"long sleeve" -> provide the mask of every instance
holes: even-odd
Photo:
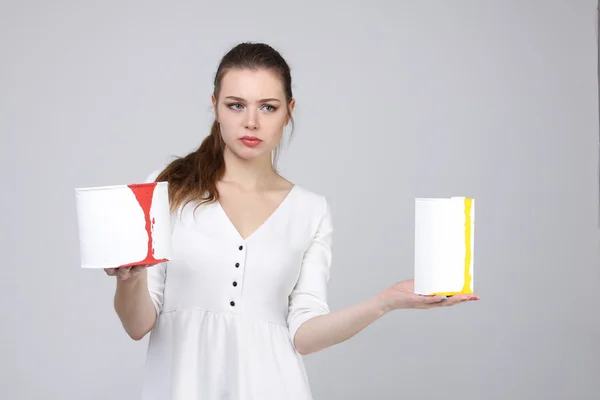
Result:
[[[315,235],[303,256],[299,278],[289,298],[288,326],[290,337],[293,343],[298,328],[305,322],[314,317],[326,314],[330,311],[327,301],[327,285],[329,281],[332,258],[332,240],[333,228],[331,211],[328,203],[324,198],[321,216]]]
[[[167,262],[162,262],[162,263],[151,266],[147,268],[147,276],[148,290],[158,316],[162,310],[164,302],[164,292],[166,277]]]

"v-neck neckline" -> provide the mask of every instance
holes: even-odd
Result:
[[[260,232],[280,211],[285,205],[296,189],[298,185],[294,184],[283,199],[270,215],[252,232],[248,236],[244,238],[227,213],[218,198],[215,203],[227,222],[228,225],[236,236],[238,240],[245,242],[249,240]]]

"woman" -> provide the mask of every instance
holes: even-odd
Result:
[[[347,340],[385,314],[396,309],[447,306],[470,300],[477,300],[477,296],[459,295],[446,299],[440,296],[420,296],[413,293],[412,280],[397,283],[373,298],[339,311],[329,312],[326,294],[332,256],[332,213],[325,197],[290,182],[278,174],[273,165],[285,126],[291,123],[295,101],[292,94],[290,70],[286,62],[276,50],[265,44],[242,43],[230,50],[222,59],[216,74],[212,99],[216,118],[210,133],[196,151],[172,162],[165,169],[150,176],[149,181],[168,181],[173,215],[172,237],[175,256],[171,261],[151,266],[107,270],[107,275],[118,276],[114,306],[126,332],[137,341],[151,331],[143,399],[211,399],[304,400],[312,398],[301,357]]]

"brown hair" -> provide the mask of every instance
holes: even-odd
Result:
[[[215,119],[210,130],[210,134],[205,138],[197,149],[184,157],[178,157],[167,166],[157,177],[155,181],[169,181],[169,198],[172,211],[189,202],[196,201],[199,205],[216,201],[219,195],[216,183],[223,177],[225,167],[223,153],[225,145],[221,135],[219,123]],[[218,66],[214,81],[213,95],[218,99],[221,81],[226,72],[232,69],[267,69],[276,73],[283,85],[287,104],[293,99],[290,68],[280,53],[270,46],[263,43],[246,43],[238,44],[227,52],[222,58]],[[279,146],[275,150],[274,159],[277,160],[279,152]],[[290,120],[293,127],[293,118],[289,115]]]

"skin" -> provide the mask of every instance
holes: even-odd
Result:
[[[281,141],[284,128],[290,121],[290,116],[295,106],[295,100],[286,101],[284,90],[280,80],[271,71],[261,70],[232,70],[225,75],[221,83],[219,98],[212,97],[212,101],[225,145],[224,157],[226,166],[224,177],[217,185],[220,194],[219,201],[242,237],[246,238],[261,225],[283,200],[294,185],[276,173],[272,167],[271,158],[272,151]],[[260,139],[260,144],[255,147],[249,147],[239,140],[245,136],[251,136]]]
[[[215,116],[220,125],[226,148],[224,154],[226,169],[223,179],[217,184],[220,194],[219,201],[242,237],[247,237],[259,227],[289,193],[293,185],[274,171],[271,161],[271,152],[280,143],[284,128],[290,122],[290,116],[295,106],[295,100],[286,101],[282,84],[270,70],[231,70],[223,77],[219,98],[212,97]],[[449,298],[442,296],[423,296],[414,293],[414,283],[412,279],[396,283],[369,299],[342,309],[310,319],[299,328],[294,340],[297,351],[304,355],[316,352],[349,339],[386,314],[398,309],[428,309],[451,306],[480,299],[475,295],[456,295]],[[117,277],[117,288],[115,296],[115,308],[126,330],[133,339],[140,340],[151,330],[156,320],[156,313],[147,290],[147,266],[106,270],[107,274]],[[239,140],[248,134],[262,140],[257,147],[249,147]]]

